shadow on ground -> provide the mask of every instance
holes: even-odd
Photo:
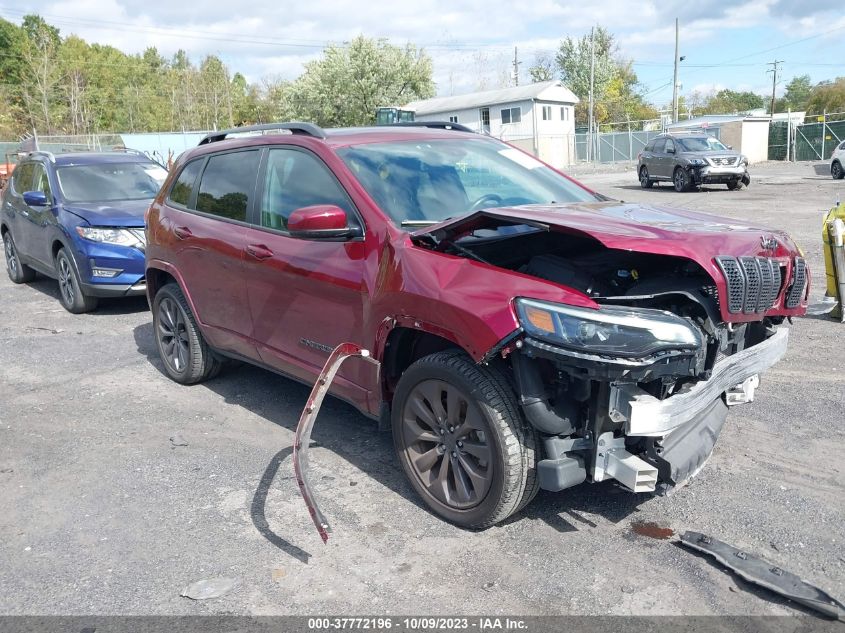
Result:
[[[313,431],[313,441],[344,459],[363,472],[416,506],[426,508],[407,480],[395,455],[391,434],[378,432],[376,422],[364,416],[348,403],[327,396]],[[523,520],[540,520],[562,533],[595,528],[596,524],[585,517],[581,513],[597,514],[613,523],[620,523],[651,497],[647,495],[635,495],[620,489],[609,481],[599,484],[582,484],[563,493],[540,492],[537,498],[522,511],[508,519],[504,525]],[[202,385],[223,397],[225,401],[246,409],[281,427],[294,431],[310,391],[310,387],[263,369],[244,363],[228,370]],[[251,517],[256,529],[274,546],[306,564],[311,555],[271,529],[266,517],[266,502],[269,490],[280,469],[292,469],[291,457],[292,447],[285,447],[274,456],[262,475],[251,505]],[[153,337],[152,323],[146,323],[135,328],[134,335],[138,350],[163,374],[163,369]]]
[[[97,317],[130,314],[148,311],[148,304],[145,296],[133,296],[129,297],[109,298],[100,298],[97,309],[85,315]],[[58,281],[39,274],[37,278],[25,285],[54,300],[59,308],[62,307],[59,297]]]

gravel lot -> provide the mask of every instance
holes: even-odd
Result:
[[[632,522],[652,521],[680,532],[693,528],[764,556],[843,599],[845,595],[845,502],[842,454],[845,387],[844,326],[819,316],[796,321],[787,358],[765,375],[755,403],[734,409],[710,462],[692,484],[665,498],[627,493],[610,484],[584,485],[560,494],[543,493],[520,515],[483,533],[464,532],[435,518],[421,506],[401,472],[388,434],[377,432],[374,423],[339,401],[328,399],[314,431],[313,475],[324,510],[336,531],[324,547],[297,492],[290,459],[293,430],[309,389],[273,374],[242,365],[199,387],[180,387],[162,375],[144,299],[105,303],[97,313],[73,317],[59,306],[55,281],[41,279],[27,286],[14,286],[3,273],[0,283],[0,613],[5,614],[628,614],[788,614],[805,613],[669,542],[633,534]],[[787,229],[804,249],[815,273],[814,300],[822,293],[821,215],[845,186],[828,178],[825,165],[753,165],[751,188],[731,193],[721,186],[679,195],[666,186],[641,191],[632,168],[573,169],[588,185],[616,198],[711,211]],[[241,586],[221,599],[194,602],[178,595],[192,581],[217,576],[237,577]],[[174,446],[170,438],[179,435],[187,446]]]

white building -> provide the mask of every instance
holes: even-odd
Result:
[[[563,167],[575,162],[575,135],[574,106],[580,100],[558,80],[455,96],[436,98],[412,102],[404,106],[415,111],[415,119],[421,121],[449,121],[459,123],[479,132],[486,133],[515,145],[555,167]]]

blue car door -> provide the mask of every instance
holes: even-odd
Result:
[[[4,214],[7,218],[18,254],[29,259],[30,253],[27,244],[30,207],[25,204],[23,197],[24,191],[29,191],[32,183],[34,163],[24,163],[17,166],[9,183],[7,192],[4,198]]]
[[[46,206],[28,206],[26,243],[30,257],[36,259],[44,266],[50,268],[53,264],[52,259],[51,238],[54,233],[53,228],[56,224],[55,203],[49,181],[49,176],[44,164],[36,163],[33,170],[33,178],[30,190],[44,193],[48,202]]]

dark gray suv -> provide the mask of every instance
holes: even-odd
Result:
[[[638,175],[642,188],[650,188],[656,181],[671,181],[678,192],[686,191],[703,184],[725,184],[732,191],[750,183],[747,158],[724,144],[714,137],[699,133],[674,133],[660,135],[647,144],[638,156]]]

